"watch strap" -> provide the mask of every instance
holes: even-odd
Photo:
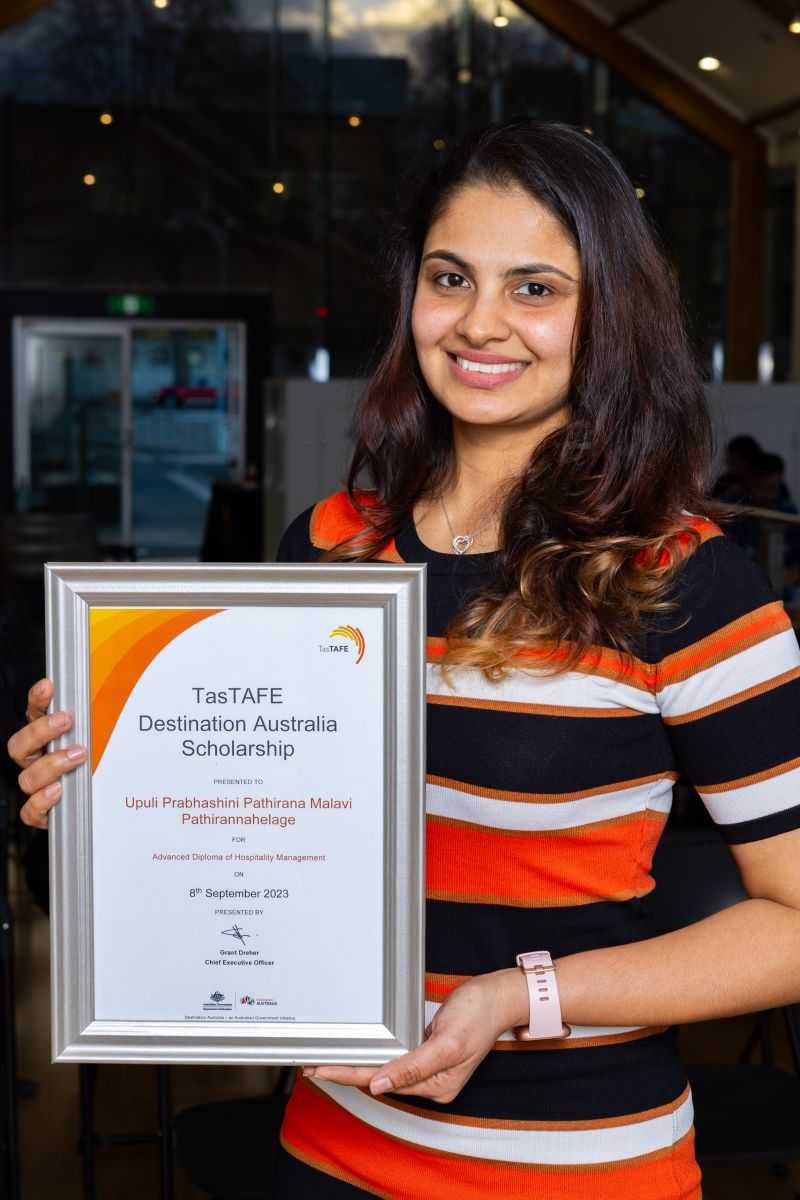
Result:
[[[562,1039],[570,1035],[572,1029],[562,1021],[560,1000],[555,969],[550,953],[546,951],[520,953],[515,960],[525,975],[529,995],[530,1011],[528,1027],[520,1026],[514,1031],[518,1040]]]

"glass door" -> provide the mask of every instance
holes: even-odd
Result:
[[[243,351],[243,330],[237,323],[194,324],[138,321],[132,328],[133,476],[133,538],[139,557],[163,559],[197,559],[214,489],[239,480],[241,472],[241,425],[240,416]]]
[[[202,546],[207,514],[214,491],[242,481],[245,334],[241,323],[138,320],[49,320],[17,318],[14,324],[15,434],[15,484],[18,509],[92,513],[100,540],[109,552],[138,559],[197,560]]]
[[[126,477],[127,422],[126,417],[127,349],[125,332],[106,322],[53,322],[20,320],[17,324],[15,353],[16,429],[15,479],[17,508],[91,513],[101,542],[114,545],[130,541],[130,491]]]

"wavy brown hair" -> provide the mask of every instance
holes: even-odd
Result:
[[[462,135],[444,161],[409,188],[390,251],[390,270],[397,289],[393,331],[369,379],[356,416],[356,445],[348,478],[348,492],[365,519],[365,530],[327,554],[327,558],[372,559],[410,517],[417,498],[435,495],[453,477],[454,461],[450,418],[422,378],[411,333],[411,313],[423,244],[429,227],[462,190],[474,185],[522,189],[556,217],[580,254],[581,280],[567,423],[537,445],[516,484],[505,493],[495,580],[471,596],[450,627],[447,660],[479,666],[491,675],[500,672],[520,650],[533,651],[549,670],[564,670],[600,644],[630,654],[644,615],[670,607],[670,591],[687,542],[687,512],[702,515],[710,511],[704,496],[711,448],[711,426],[698,367],[688,341],[676,285],[629,180],[612,154],[592,137],[563,124],[518,119]],[[366,479],[369,496],[356,489]]]

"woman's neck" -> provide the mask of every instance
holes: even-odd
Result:
[[[449,478],[416,503],[414,517],[419,537],[430,548],[441,553],[456,553],[453,539],[467,553],[485,553],[499,548],[500,523],[506,495],[523,473],[536,443],[518,436],[502,436],[499,430],[463,430],[453,427],[454,468]]]

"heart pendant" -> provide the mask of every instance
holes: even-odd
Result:
[[[458,555],[462,555],[467,552],[473,543],[474,539],[472,535],[455,535],[452,539],[453,552]]]

